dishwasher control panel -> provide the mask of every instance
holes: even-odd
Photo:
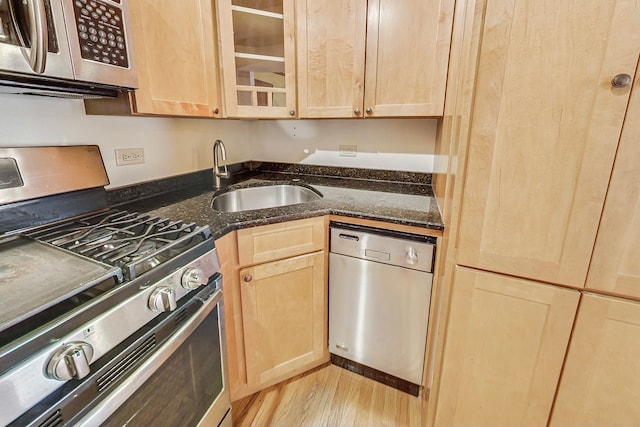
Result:
[[[436,238],[432,236],[427,236],[376,229],[349,224],[331,222],[330,231],[330,252],[363,259],[432,273],[436,244]]]

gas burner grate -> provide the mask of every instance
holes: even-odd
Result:
[[[211,233],[209,227],[200,227],[194,224],[181,221],[174,221],[147,214],[140,214],[117,210],[83,218],[41,231],[33,233],[31,237],[111,265],[120,267],[127,279],[131,280],[185,251],[210,237]]]

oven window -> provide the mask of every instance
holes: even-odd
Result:
[[[216,398],[223,391],[222,363],[218,322],[218,307],[216,307],[190,336],[148,381],[144,384],[109,418],[105,421],[104,426],[177,426],[196,425]]]

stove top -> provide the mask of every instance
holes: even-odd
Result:
[[[125,280],[132,280],[144,273],[155,268],[211,237],[210,227],[175,221],[147,214],[141,214],[118,210],[111,210],[106,212],[78,219],[28,234],[32,238],[98,261],[121,268]]]

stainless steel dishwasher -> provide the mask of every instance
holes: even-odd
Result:
[[[329,348],[333,363],[418,396],[423,374],[428,320],[432,283],[436,238],[332,222],[330,230],[329,287]]]

